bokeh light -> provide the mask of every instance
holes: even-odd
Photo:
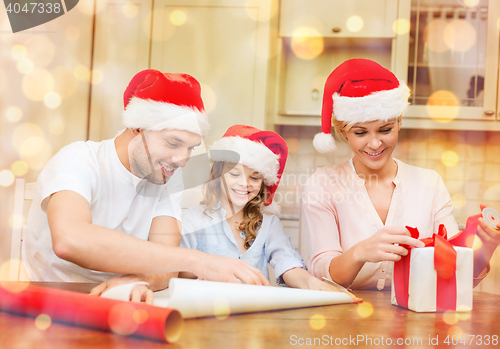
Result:
[[[32,157],[38,154],[46,142],[45,138],[41,137],[38,137],[34,136],[36,137],[31,137],[25,140],[21,145],[19,152],[21,158],[27,158]]]
[[[137,16],[139,7],[135,4],[130,2],[123,5],[122,10],[123,15],[128,18],[133,18]]]
[[[449,48],[446,43],[444,39],[444,34],[448,24],[445,20],[436,19],[430,21],[426,26],[424,30],[424,41],[427,46],[431,51],[438,52],[446,52]]]
[[[457,323],[459,319],[458,318],[457,313],[454,311],[447,311],[443,313],[443,322],[444,322],[449,325],[453,325]]]
[[[15,177],[13,173],[9,170],[3,170],[1,171],[0,172],[0,186],[7,187],[13,184],[15,179]]]
[[[11,55],[13,59],[18,60],[25,58],[27,53],[26,47],[25,47],[22,45],[14,45],[11,49]]]
[[[214,300],[213,308],[214,306],[214,315],[217,319],[222,320],[224,320],[228,318],[231,312],[228,300],[223,297],[219,297]]]
[[[476,41],[476,31],[474,27],[466,20],[459,19],[448,23],[444,31],[444,40],[448,48],[454,51],[460,52],[464,52],[468,50],[474,46]]]
[[[175,10],[170,13],[169,18],[171,23],[176,26],[181,26],[186,23],[187,20],[187,16],[185,12],[181,10]]]
[[[35,320],[35,325],[38,329],[43,330],[45,330],[51,326],[51,317],[45,314],[40,314],[42,315],[38,315]]]
[[[91,83],[94,85],[97,85],[103,82],[104,76],[101,70],[97,69],[93,69],[92,72],[92,79]]]
[[[370,302],[366,301],[362,301],[364,302],[358,304],[356,310],[359,316],[363,318],[367,318],[371,316],[373,314],[374,310],[373,306]]]
[[[464,334],[462,329],[458,326],[457,325],[449,327],[447,332],[450,337],[450,343],[459,343],[459,342],[462,338]]]
[[[22,265],[22,261],[18,260],[6,260],[0,267],[0,283],[1,287],[8,291],[12,293],[18,293],[23,291],[29,286],[29,282],[16,283],[10,282],[3,282],[10,279],[10,271],[12,263],[21,263]]]
[[[321,314],[315,314],[311,316],[309,320],[309,325],[311,329],[315,330],[319,330],[325,327],[326,323],[326,321],[325,317]]]
[[[79,39],[80,35],[80,30],[78,27],[74,26],[69,26],[65,29],[64,34],[67,40],[71,41],[75,41]]]
[[[459,163],[460,159],[457,153],[453,151],[449,150],[442,153],[441,160],[444,165],[448,167],[452,167],[456,166]]]
[[[26,57],[32,60],[37,68],[43,68],[50,64],[53,60],[55,56],[55,46],[53,42],[47,36],[43,35],[34,35],[29,38],[25,43],[27,53]]]
[[[19,152],[22,143],[27,139],[31,137],[39,137],[43,138],[44,134],[41,128],[37,124],[31,123],[23,123],[14,130],[12,134],[12,143],[15,149]]]
[[[18,229],[22,227],[24,223],[23,222],[23,216],[18,214],[12,214],[9,218],[9,222],[8,222],[10,227]]]
[[[62,99],[67,98],[73,95],[77,91],[78,85],[78,80],[72,70],[64,66],[59,66],[50,71],[51,75],[52,74],[54,82],[54,87],[53,92],[57,93]]]
[[[5,116],[7,120],[13,123],[17,122],[21,120],[23,116],[23,112],[22,111],[19,107],[15,106],[14,106],[7,108]]]
[[[138,323],[134,319],[134,314],[136,310],[132,304],[126,303],[115,305],[110,311],[108,317],[108,323],[112,331],[118,334],[123,335],[129,335],[136,331],[138,327]]]
[[[393,23],[392,28],[393,32],[398,35],[403,35],[408,33],[410,30],[410,22],[406,19],[398,19]]]
[[[74,75],[78,80],[87,82],[90,81],[90,72],[89,68],[83,65],[78,65],[74,68],[73,73]]]
[[[18,177],[24,176],[28,171],[28,166],[26,162],[19,160],[17,161],[15,161],[11,166],[11,170],[14,175]]]
[[[358,32],[363,28],[364,24],[364,22],[362,18],[356,15],[355,15],[348,18],[346,24],[348,30],[353,33]]]
[[[324,42],[322,37],[320,33],[316,30],[312,28],[306,27],[299,27],[294,31],[293,36],[291,42],[291,46],[292,50],[297,57],[306,60],[311,60],[315,58],[321,54],[324,50]]]
[[[464,195],[460,194],[456,194],[451,197],[453,204],[454,208],[459,209],[465,207],[467,201]]]
[[[470,8],[474,7],[478,5],[480,0],[463,0],[465,6]]]
[[[24,123],[16,128],[12,134],[12,143],[14,147],[19,154],[21,160],[25,161],[30,169],[35,171],[42,169],[53,155],[52,147],[48,141],[46,140],[43,132],[38,125],[31,123]]]
[[[21,59],[17,62],[16,67],[19,72],[23,74],[27,74],[31,73],[34,69],[34,64],[31,59],[26,58],[22,58],[24,59]]]
[[[206,84],[202,84],[202,90],[201,94],[203,99],[206,113],[209,114],[214,111],[217,105],[217,95],[213,88],[210,86]]]
[[[427,102],[426,109],[429,115],[433,120],[438,122],[445,123],[449,122],[453,120],[458,116],[459,110],[459,101],[457,97],[450,91],[444,90],[439,90],[433,93],[432,93]]]
[[[148,313],[146,310],[142,309],[137,309],[139,310],[134,311],[133,315],[133,319],[137,324],[141,324],[147,321],[148,317]]]
[[[463,305],[458,305],[456,309],[457,311],[457,316],[460,321],[464,321],[468,320],[471,316],[471,312],[470,311],[472,310],[470,306],[469,305],[465,305],[461,304]]]
[[[53,92],[49,92],[44,98],[44,102],[46,106],[53,109],[58,107],[61,103],[61,98],[58,93]]]
[[[53,135],[58,136],[60,135],[64,132],[65,128],[65,124],[61,117],[58,117],[58,116],[49,122],[49,132]]]
[[[26,96],[30,99],[36,101],[42,101],[48,93],[52,91],[54,86],[53,76],[48,71],[41,69],[34,69],[31,73],[27,74],[23,77],[22,86],[23,91]]]

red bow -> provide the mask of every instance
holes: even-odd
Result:
[[[477,226],[477,218],[474,216],[468,219],[466,229],[448,241],[446,227],[442,223],[439,227],[438,234],[434,234],[431,238],[422,239],[426,247],[434,247],[434,266],[437,273],[437,288],[436,311],[456,310],[456,252],[452,246],[471,247],[473,239],[470,239],[471,234],[475,234],[475,229]],[[409,273],[411,254],[411,246],[405,246],[408,250],[408,255],[403,257],[398,261],[394,263],[394,283],[396,299],[399,306],[408,308],[409,284]],[[419,233],[417,228],[406,227],[410,232],[413,238],[418,239]]]

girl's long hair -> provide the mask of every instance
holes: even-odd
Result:
[[[238,229],[245,234],[245,240],[244,247],[248,250],[255,239],[258,231],[261,226],[263,218],[263,207],[269,194],[263,180],[258,194],[252,200],[247,203],[243,209],[243,214],[244,218],[242,222],[238,223]],[[223,181],[223,170],[225,163],[224,161],[217,161],[212,165],[211,172],[211,180],[204,184],[203,189],[204,200],[200,203],[206,207],[204,213],[217,211],[219,209],[218,204],[220,200],[224,184]]]

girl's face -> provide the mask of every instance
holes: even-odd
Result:
[[[257,196],[261,189],[263,178],[258,172],[241,164],[225,163],[223,169],[223,174],[221,184],[222,197],[221,198],[222,201],[228,201],[232,203],[235,210],[239,211],[244,208],[246,204]]]
[[[360,166],[370,171],[376,171],[384,169],[392,158],[392,154],[396,146],[398,138],[398,132],[401,127],[401,121],[394,119],[387,121],[377,121],[362,123],[358,123],[353,126],[347,131],[343,132],[349,143],[350,147],[354,154],[354,161],[357,168]]]

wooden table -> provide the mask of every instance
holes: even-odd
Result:
[[[437,342],[440,347],[466,347],[470,348],[497,347],[500,339],[500,296],[479,292],[474,292],[474,310],[469,313],[417,313],[390,305],[390,292],[368,291],[359,291],[355,294],[366,301],[358,305],[338,305],[291,310],[266,312],[243,315],[234,315],[222,320],[215,318],[206,318],[185,320],[184,334],[178,342],[170,345],[141,339],[120,336],[106,332],[54,323],[47,329],[41,330],[36,327],[34,319],[0,312],[0,349],[25,349],[132,348],[215,348],[286,348],[319,346],[324,347],[385,347],[391,344],[395,347],[399,343],[406,344],[406,348],[428,348]],[[84,292],[88,292],[93,285],[87,284],[51,284],[45,283],[41,285]],[[462,338],[467,344],[459,343],[455,346]],[[448,337],[449,344],[444,343]],[[485,344],[489,340],[490,345]]]

